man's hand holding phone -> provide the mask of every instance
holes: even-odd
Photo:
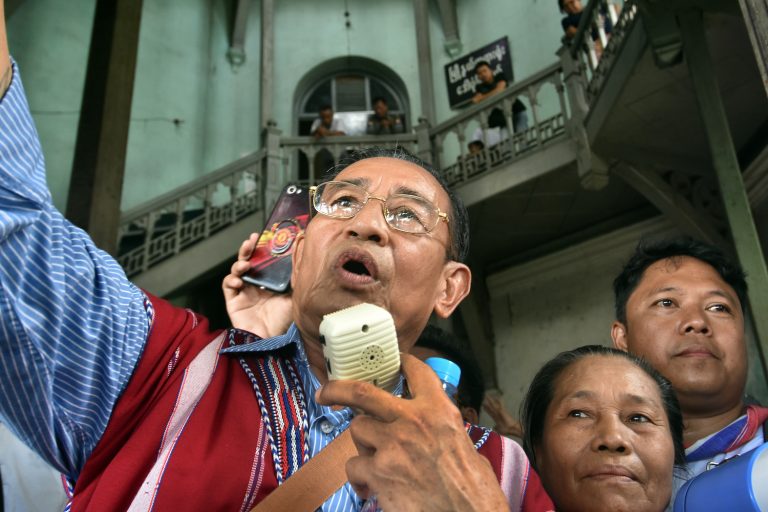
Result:
[[[259,233],[252,233],[249,238],[242,243],[238,252],[238,258],[231,268],[231,273],[224,278],[222,287],[225,299],[227,312],[233,327],[251,332],[265,338],[271,337],[285,333],[292,321],[292,303],[290,293],[276,293],[244,282],[242,276],[252,268],[249,261],[259,238]]]

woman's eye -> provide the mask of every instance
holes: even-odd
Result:
[[[569,418],[570,417],[579,418],[586,418],[588,417],[587,413],[581,410],[573,410],[568,413]]]
[[[671,299],[665,299],[667,298],[663,299],[657,300],[655,304],[661,307],[666,308],[671,307],[675,304],[674,303]]]

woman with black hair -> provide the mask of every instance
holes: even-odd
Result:
[[[524,432],[523,445],[532,465],[538,472],[546,490],[560,512],[609,510],[618,511],[659,512],[665,510],[671,498],[674,467],[684,465],[684,451],[682,439],[682,418],[679,405],[669,382],[644,361],[628,353],[607,347],[592,345],[561,353],[545,364],[533,379],[521,411]]]

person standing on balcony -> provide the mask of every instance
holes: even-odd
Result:
[[[319,109],[318,116],[311,125],[310,134],[316,138],[335,136],[341,136],[345,135],[345,130],[343,122],[340,118],[335,117],[332,105],[326,104]]]
[[[477,155],[481,153],[485,147],[483,141],[479,139],[476,139],[469,142],[467,146],[468,151],[470,155]]]
[[[475,66],[475,71],[478,82],[475,88],[475,94],[472,99],[473,103],[478,104],[504,91],[508,85],[505,75],[500,71],[495,73],[488,61],[478,61]],[[499,108],[494,108],[489,115],[487,129],[484,135],[482,128],[478,128],[472,136],[472,140],[482,140],[486,146],[493,146],[503,139],[507,138],[507,123],[503,111]],[[517,98],[512,107],[513,130],[517,133],[524,131],[528,128],[526,106]]]
[[[327,104],[321,106],[318,112],[318,116],[313,122],[310,129],[310,134],[318,141],[327,137],[346,136],[345,127],[341,118],[335,116],[332,106]],[[335,165],[335,160],[333,155],[327,148],[323,147],[315,154],[314,161],[314,167],[317,173],[321,173]]]
[[[580,24],[583,10],[583,5],[581,0],[558,0],[558,5],[561,12],[566,15],[561,21],[565,42],[569,44],[576,35]],[[597,8],[600,14],[599,21],[605,31],[606,39],[610,36],[612,29],[612,22],[608,12],[609,7],[606,3]],[[595,50],[598,60],[602,53],[603,47],[597,26],[593,24],[591,30],[592,39],[595,44]]]
[[[562,28],[565,34],[565,38],[569,41],[573,39],[577,33],[581,18],[583,7],[580,0],[558,0],[558,4],[561,12],[566,15],[561,21]]]
[[[393,116],[389,114],[389,108],[386,99],[380,96],[373,99],[373,105],[374,113],[368,117],[366,133],[370,135],[379,135],[398,134],[404,132],[404,126],[399,116]]]

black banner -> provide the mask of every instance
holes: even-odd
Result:
[[[445,75],[450,107],[454,109],[462,107],[471,100],[475,93],[475,87],[478,81],[474,71],[474,67],[478,61],[487,61],[496,75],[503,72],[508,84],[514,80],[508,41],[506,36],[453,61],[445,66]]]

